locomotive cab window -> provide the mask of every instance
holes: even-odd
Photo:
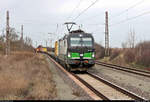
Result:
[[[83,46],[92,46],[92,38],[88,37],[86,38],[82,38],[83,42]]]
[[[93,45],[92,42],[92,38],[90,37],[71,37],[70,40],[70,44],[72,47],[77,46],[86,46],[91,47]]]
[[[81,41],[79,37],[77,38],[78,37],[73,37],[70,39],[70,43],[72,47],[75,46],[81,46]]]

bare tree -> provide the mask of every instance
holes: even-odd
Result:
[[[9,39],[12,41],[17,41],[19,37],[16,32],[15,28],[10,28]]]
[[[3,51],[4,49],[4,36],[0,36],[0,51]]]
[[[135,46],[135,30],[130,28],[130,29],[128,37],[128,47],[130,48],[134,48]]]
[[[0,36],[0,43],[4,42],[4,36]]]
[[[32,45],[32,39],[28,37],[25,37],[25,44],[29,46]]]
[[[122,45],[123,50],[124,49],[127,48],[127,44],[128,46],[127,42],[123,42]]]

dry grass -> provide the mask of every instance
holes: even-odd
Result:
[[[42,99],[52,99],[56,97],[56,91],[55,87],[56,87],[54,82],[53,82],[51,73],[48,69],[48,67],[47,63],[44,58],[43,55],[37,55],[33,53],[29,52],[25,52],[21,53],[19,52],[15,52],[17,53],[13,53],[10,57],[7,57],[0,55],[0,100],[3,100],[8,99],[6,100],[13,99],[13,100],[20,99],[33,99],[37,100]]]

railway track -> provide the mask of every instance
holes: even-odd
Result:
[[[105,67],[114,69],[123,71],[135,74],[146,77],[150,78],[150,72],[142,70],[138,70],[138,69],[126,67],[112,64],[102,62],[98,61],[96,61],[97,66],[98,65],[105,66]]]
[[[86,85],[86,86],[92,90],[100,97],[104,100],[144,100],[146,99],[142,97],[137,95],[136,94],[129,91],[114,84],[108,81],[107,80],[100,77],[89,72],[88,72],[84,74],[73,74],[76,78]]]
[[[145,100],[144,98],[137,95],[125,89],[113,84],[113,83],[110,82],[100,77],[89,72],[83,74],[79,74],[71,73],[67,72],[63,67],[53,60],[54,62],[57,66],[58,67],[63,71],[65,71],[63,72],[67,74],[66,75],[74,77],[73,79],[76,80],[80,81],[82,84],[86,86],[86,88],[91,91],[96,95],[98,96],[92,96],[95,97],[100,97],[95,99],[110,100]],[[90,95],[92,93],[88,91],[87,91]],[[83,87],[81,88],[85,88],[85,87],[84,87],[80,84]],[[87,89],[84,89],[86,90],[87,90]]]

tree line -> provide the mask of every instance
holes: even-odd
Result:
[[[33,51],[32,40],[31,38],[26,36],[25,38],[21,40],[21,36],[20,38],[18,34],[17,33],[17,32],[15,28],[10,28],[9,35],[8,36],[10,43],[10,50],[13,51]],[[6,35],[4,34],[0,34],[0,53],[5,54],[6,44]]]

